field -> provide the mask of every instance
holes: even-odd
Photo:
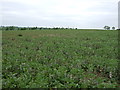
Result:
[[[3,34],[2,41],[2,87],[5,88],[115,88],[120,86],[118,82],[118,73],[117,75],[118,69],[118,31],[92,30],[25,30],[21,31],[17,30],[19,31],[3,31],[2,34]]]

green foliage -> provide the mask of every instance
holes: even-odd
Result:
[[[105,32],[107,31],[85,30],[51,30],[39,30],[41,31],[35,30],[26,30],[22,31],[3,31],[3,39],[2,46],[3,50],[2,55],[2,78],[3,88],[58,88],[115,88],[119,86],[117,82],[118,57],[117,56],[118,50],[117,52],[118,43],[117,38],[118,34],[117,31],[111,31]]]

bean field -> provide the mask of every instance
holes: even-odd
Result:
[[[2,31],[2,87],[5,88],[113,88],[120,87],[120,85],[118,82],[118,31],[109,30],[53,30],[19,30],[17,31]]]

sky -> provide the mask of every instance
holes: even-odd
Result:
[[[118,27],[120,30],[120,0],[118,6],[119,7],[118,12]]]
[[[1,21],[0,24],[3,26],[25,26],[29,27],[33,26],[42,27],[62,27],[81,28],[102,28],[106,25],[111,26],[116,26],[114,27],[118,28],[118,1],[120,0],[0,0],[0,17]]]

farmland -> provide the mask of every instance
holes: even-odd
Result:
[[[119,87],[118,80],[118,31],[93,30],[25,30],[21,31],[17,30],[19,31],[2,31],[2,87],[5,88],[112,88]]]

